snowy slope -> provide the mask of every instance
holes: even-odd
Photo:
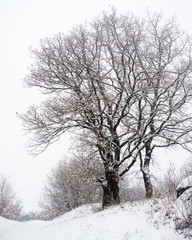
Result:
[[[174,229],[174,224],[172,218],[170,217],[172,213],[165,208],[166,203],[158,199],[154,199],[152,200],[147,200],[131,203],[125,203],[118,206],[114,206],[104,210],[99,209],[100,205],[92,205],[82,206],[67,213],[61,217],[54,220],[45,222],[41,221],[33,221],[22,223],[12,221],[0,218],[0,240],[140,240],[138,239],[147,240],[184,240],[184,235],[176,233]]]

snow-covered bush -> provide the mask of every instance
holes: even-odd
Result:
[[[179,229],[192,228],[192,176],[189,176],[181,181],[177,188],[177,195],[178,197],[176,201],[176,228]]]
[[[179,184],[179,186],[178,184],[176,191],[177,189],[177,197],[178,197],[188,189],[192,187],[192,176],[191,176],[184,178]]]

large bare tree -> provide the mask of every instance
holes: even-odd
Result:
[[[133,165],[140,156],[141,168],[147,188],[152,188],[148,168],[151,157],[152,151],[156,146],[168,146],[174,143],[185,143],[183,136],[187,136],[191,130],[190,126],[191,118],[182,111],[182,106],[187,104],[191,94],[189,79],[191,75],[191,59],[190,40],[180,33],[173,19],[169,21],[162,20],[160,14],[153,18],[149,16],[145,19],[140,19],[131,14],[119,16],[115,9],[108,13],[104,13],[92,23],[74,28],[68,35],[59,34],[52,38],[46,38],[40,42],[40,48],[31,50],[36,60],[25,82],[30,86],[39,88],[50,97],[39,107],[32,106],[27,113],[21,116],[24,121],[24,125],[27,131],[35,133],[33,143],[34,151],[43,151],[69,129],[74,129],[91,141],[93,146],[97,148],[104,165],[105,173],[104,178],[98,178],[102,185],[104,193],[103,198],[103,207],[119,202],[119,177],[123,176]],[[127,162],[125,169],[121,168],[125,162]]]

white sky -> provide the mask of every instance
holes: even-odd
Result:
[[[192,0],[100,0],[95,1],[85,0],[7,0],[0,0],[0,75],[1,79],[0,96],[0,134],[1,138],[0,151],[0,174],[8,175],[19,198],[23,200],[24,207],[25,211],[38,210],[37,204],[43,183],[46,175],[53,166],[67,153],[68,141],[69,136],[64,136],[61,141],[52,146],[43,154],[35,158],[27,154],[27,149],[24,147],[27,142],[28,136],[23,136],[21,122],[16,116],[16,112],[23,113],[30,104],[39,102],[39,98],[36,91],[31,89],[24,89],[22,85],[22,81],[27,72],[27,67],[32,62],[28,48],[38,44],[39,39],[50,36],[60,31],[68,31],[74,25],[91,19],[98,15],[101,11],[109,8],[109,5],[115,5],[120,12],[132,11],[137,15],[143,15],[147,9],[154,11],[158,11],[162,10],[168,17],[175,13],[182,28],[187,29],[190,34],[192,34]],[[168,158],[172,158],[180,160],[187,157],[172,151]]]

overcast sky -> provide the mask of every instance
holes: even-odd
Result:
[[[144,15],[147,8],[152,11],[158,11],[162,10],[166,16],[176,15],[181,26],[192,34],[192,0],[100,0],[94,1],[81,0],[0,0],[0,75],[1,79],[0,96],[0,111],[1,115],[0,120],[0,174],[8,175],[19,198],[22,199],[25,211],[38,210],[38,201],[45,178],[51,167],[54,167],[59,160],[67,153],[69,145],[69,135],[63,136],[61,141],[52,146],[43,154],[35,158],[29,155],[25,146],[28,140],[28,136],[24,136],[22,130],[21,122],[16,116],[16,112],[24,113],[29,105],[40,102],[38,94],[35,90],[23,88],[23,79],[27,73],[27,68],[32,62],[28,48],[31,46],[37,46],[39,40],[58,32],[66,32],[76,24],[82,23],[86,20],[89,21],[96,16],[103,10],[109,9],[109,5],[115,5],[119,12],[131,11],[137,15]],[[188,157],[187,153],[184,156],[173,151],[168,158],[182,160]]]

